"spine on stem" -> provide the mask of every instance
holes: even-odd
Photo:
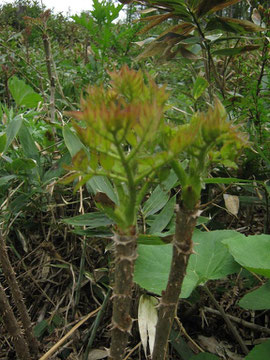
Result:
[[[112,332],[110,352],[109,360],[118,360],[123,359],[127,344],[129,334],[130,334],[132,326],[132,319],[130,315],[130,309],[132,298],[133,279],[134,269],[134,265],[137,255],[137,237],[135,228],[133,226],[124,232],[117,230],[114,236],[115,252],[115,272],[113,298]]]
[[[176,230],[173,242],[173,251],[171,267],[168,281],[166,289],[162,292],[162,296],[160,301],[159,308],[158,323],[157,321],[154,349],[152,359],[155,360],[166,360],[167,346],[172,325],[175,315],[183,281],[185,276],[189,258],[193,250],[192,234],[196,224],[198,210],[188,210],[182,206],[176,208]]]

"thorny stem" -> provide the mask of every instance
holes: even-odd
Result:
[[[114,237],[115,251],[115,260],[113,296],[112,332],[109,360],[118,360],[122,359],[125,353],[128,337],[131,331],[132,325],[132,319],[130,315],[130,309],[132,297],[134,266],[137,255],[137,241],[136,228],[134,224],[136,207],[136,187],[134,181],[133,173],[127,161],[124,153],[118,140],[115,133],[114,136],[114,142],[121,160],[123,166],[126,172],[128,185],[129,197],[129,201],[127,205],[125,217],[126,227],[122,230],[118,228],[116,229]]]
[[[166,290],[162,292],[162,296],[160,301],[159,308],[158,322],[157,322],[154,348],[152,360],[165,360],[166,358],[167,346],[172,325],[175,315],[183,281],[185,276],[189,258],[192,253],[193,249],[192,234],[195,227],[198,214],[197,208],[190,210],[185,209],[183,205],[179,205],[176,210],[176,229],[173,244],[173,252],[170,272]]]
[[[37,340],[34,336],[31,322],[23,297],[16,278],[15,273],[9,259],[4,238],[2,233],[0,229],[0,262],[2,266],[2,269],[11,291],[13,300],[19,312],[23,327],[25,332],[25,336],[29,347],[33,355],[37,356],[38,352],[38,344]]]
[[[6,328],[13,340],[14,346],[19,359],[22,360],[31,360],[31,358],[28,346],[22,334],[22,330],[21,330],[13,312],[10,306],[7,297],[0,282],[0,315],[2,318]]]
[[[129,229],[122,233],[120,229],[118,229],[114,236],[115,250],[115,260],[113,300],[112,331],[112,335],[109,360],[119,360],[123,359],[125,353],[128,337],[130,334],[132,326],[132,319],[130,315],[130,309],[132,298],[132,296],[134,265],[137,255],[136,246],[137,248],[137,239],[135,227],[131,226]]]

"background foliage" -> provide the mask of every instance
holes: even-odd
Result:
[[[269,1],[218,1],[215,7],[208,1],[151,1],[131,2],[93,1],[93,10],[69,18],[51,14],[34,1],[25,0],[0,6],[0,219],[10,259],[15,270],[33,323],[35,336],[40,340],[42,353],[46,352],[63,334],[73,321],[104,304],[105,308],[101,319],[92,317],[90,326],[83,325],[78,341],[59,351],[63,360],[72,352],[86,356],[91,349],[103,351],[108,345],[108,326],[110,322],[110,301],[106,297],[114,267],[111,258],[112,226],[115,222],[109,209],[119,204],[119,196],[113,183],[102,173],[88,179],[82,188],[78,182],[70,185],[57,181],[66,175],[65,165],[71,166],[72,158],[86,146],[73,130],[69,113],[78,110],[81,96],[86,95],[89,84],[101,89],[109,89],[110,72],[118,70],[124,65],[151,75],[160,87],[165,85],[170,94],[165,115],[166,125],[188,127],[196,111],[206,111],[217,96],[227,111],[229,121],[247,135],[249,144],[237,159],[237,167],[233,163],[216,161],[202,180],[204,186],[201,197],[202,213],[194,236],[195,252],[191,258],[183,290],[179,315],[183,325],[176,322],[171,335],[170,359],[211,359],[210,355],[197,354],[203,346],[202,336],[229,342],[232,348],[222,345],[227,357],[234,359],[239,354],[247,359],[261,359],[270,352],[269,341],[256,346],[268,334],[269,296],[270,168],[269,33],[270,20]],[[175,217],[174,210],[181,188],[175,172],[169,166],[162,169],[151,182],[139,208],[137,218],[139,254],[135,270],[135,282],[152,295],[160,295],[163,282],[167,279]],[[231,331],[213,311],[205,285],[217,302],[233,317],[251,323],[255,315],[257,328],[250,331],[248,326],[239,330],[250,353],[246,356]],[[14,351],[1,328],[1,357],[8,359],[14,358]],[[198,344],[192,350],[184,343],[180,347],[177,338],[181,328]],[[188,167],[191,154],[187,151],[181,155],[183,167]],[[139,332],[136,327],[130,349],[140,341]],[[144,352],[137,347],[129,358],[138,359]],[[215,350],[204,347],[214,359],[221,355]],[[134,293],[134,300],[144,291],[137,287]],[[3,275],[0,270],[1,283],[6,284]],[[202,326],[206,316],[209,326]],[[158,153],[155,143],[151,151]],[[111,167],[104,159],[103,166]]]

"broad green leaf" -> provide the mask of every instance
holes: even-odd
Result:
[[[36,167],[37,164],[35,160],[27,158],[19,158],[12,161],[12,163],[7,165],[7,168],[11,171],[17,173],[21,172],[22,171],[27,171],[31,170]]]
[[[234,258],[239,264],[247,269],[256,273],[270,278],[270,235],[254,235],[246,237],[236,232],[236,235],[222,242],[228,246],[230,252]]]
[[[20,128],[20,129],[18,133],[19,139],[23,149],[24,153],[26,157],[31,158],[39,162],[40,156],[39,158],[39,153],[31,134],[26,125],[23,123]]]
[[[219,230],[217,231],[205,232],[195,231],[193,237],[195,254],[193,254],[190,258],[187,270],[187,274],[184,280],[181,296],[182,298],[188,297],[198,284],[202,284],[209,280],[221,279],[230,274],[234,273],[240,268],[223,244],[222,240],[227,239],[234,235],[235,231],[227,230]]]
[[[39,102],[42,102],[43,100],[41,96],[33,90],[31,86],[27,85],[23,80],[21,80],[15,76],[12,76],[8,81],[8,86],[11,93],[18,107],[19,106],[24,106],[28,108],[33,108],[37,106]]]
[[[154,234],[160,232],[162,232],[168,224],[172,218],[174,214],[174,210],[176,202],[176,196],[173,196],[167,203],[161,211],[156,217],[150,228],[149,232],[150,234]]]
[[[95,193],[100,192],[105,193],[114,203],[118,205],[119,203],[118,196],[110,181],[107,177],[103,176],[93,176],[86,184],[87,188],[88,186],[90,187],[90,191]]]
[[[169,175],[166,180],[163,181],[162,184],[157,186],[154,190],[149,198],[145,203],[143,207],[143,212],[146,217],[150,215],[154,214],[163,208],[168,201],[170,197],[169,190],[173,188],[176,184],[178,180],[177,176],[173,170],[172,169]]]
[[[158,185],[153,192],[149,198],[145,203],[143,207],[143,212],[145,216],[146,217],[150,215],[154,214],[164,207],[167,202],[168,202],[170,195],[168,191],[164,191],[161,187],[162,186]]]
[[[0,186],[6,185],[8,183],[15,178],[16,178],[16,175],[5,175],[7,176],[0,177]]]
[[[183,298],[190,296],[191,292],[200,284],[204,283],[209,280],[219,279],[237,271],[240,268],[221,241],[235,235],[235,231],[226,230],[222,231],[205,232],[195,231],[193,236],[194,246],[194,254],[191,255],[188,266],[182,289],[181,296]],[[159,246],[143,245],[139,245],[138,250],[138,258],[135,267],[135,274],[134,281],[147,290],[161,295],[161,291],[165,289],[168,278],[172,253],[172,244]]]
[[[6,145],[7,139],[6,133],[2,133],[0,136],[0,152],[1,154],[4,150]]]
[[[205,90],[209,85],[209,84],[206,79],[205,79],[201,77],[197,77],[197,78],[193,87],[193,96],[196,101],[201,95],[202,95]]]
[[[64,222],[70,225],[75,226],[88,226],[86,227],[91,228],[104,227],[110,225],[114,222],[105,215],[99,212],[91,212],[93,213],[88,213],[83,215],[79,215],[72,218],[68,218],[61,220]]]
[[[188,359],[190,360],[219,360],[220,358],[215,355],[214,355],[210,353],[200,353],[196,355],[193,355],[193,356]]]
[[[270,309],[270,280],[267,280],[269,281],[258,289],[249,293],[242,298],[238,303],[242,308],[253,310],[259,310]]]
[[[166,288],[168,277],[172,253],[172,245],[138,245],[138,257],[136,261],[134,277],[134,281],[140,285],[141,287],[146,289],[149,291],[160,295],[162,291]]]
[[[72,157],[76,155],[84,146],[76,134],[76,133],[73,132],[68,125],[65,125],[62,131],[65,143]]]
[[[15,198],[10,204],[10,208],[11,212],[17,213],[21,210],[26,208],[31,200],[30,199],[32,195],[31,193],[27,194],[22,194],[16,197]]]
[[[6,132],[7,139],[4,151],[5,152],[8,148],[18,133],[18,131],[19,131],[23,121],[23,117],[19,115],[18,115],[10,121],[7,127]]]
[[[165,245],[165,243],[161,240],[160,236],[155,235],[141,234],[139,235],[137,240],[138,244],[149,245]]]
[[[267,340],[267,341],[261,344],[255,346],[250,352],[245,359],[246,360],[265,360],[269,358],[270,350],[270,340]]]

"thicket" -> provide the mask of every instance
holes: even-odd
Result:
[[[26,0],[0,6],[0,210],[0,293],[1,359],[46,359],[54,357],[84,359],[170,359],[195,360],[232,359],[261,360],[269,357],[270,261],[270,165],[269,36],[270,14],[268,1],[219,0],[132,1],[93,1],[93,9],[70,18],[53,14],[35,2]]]

